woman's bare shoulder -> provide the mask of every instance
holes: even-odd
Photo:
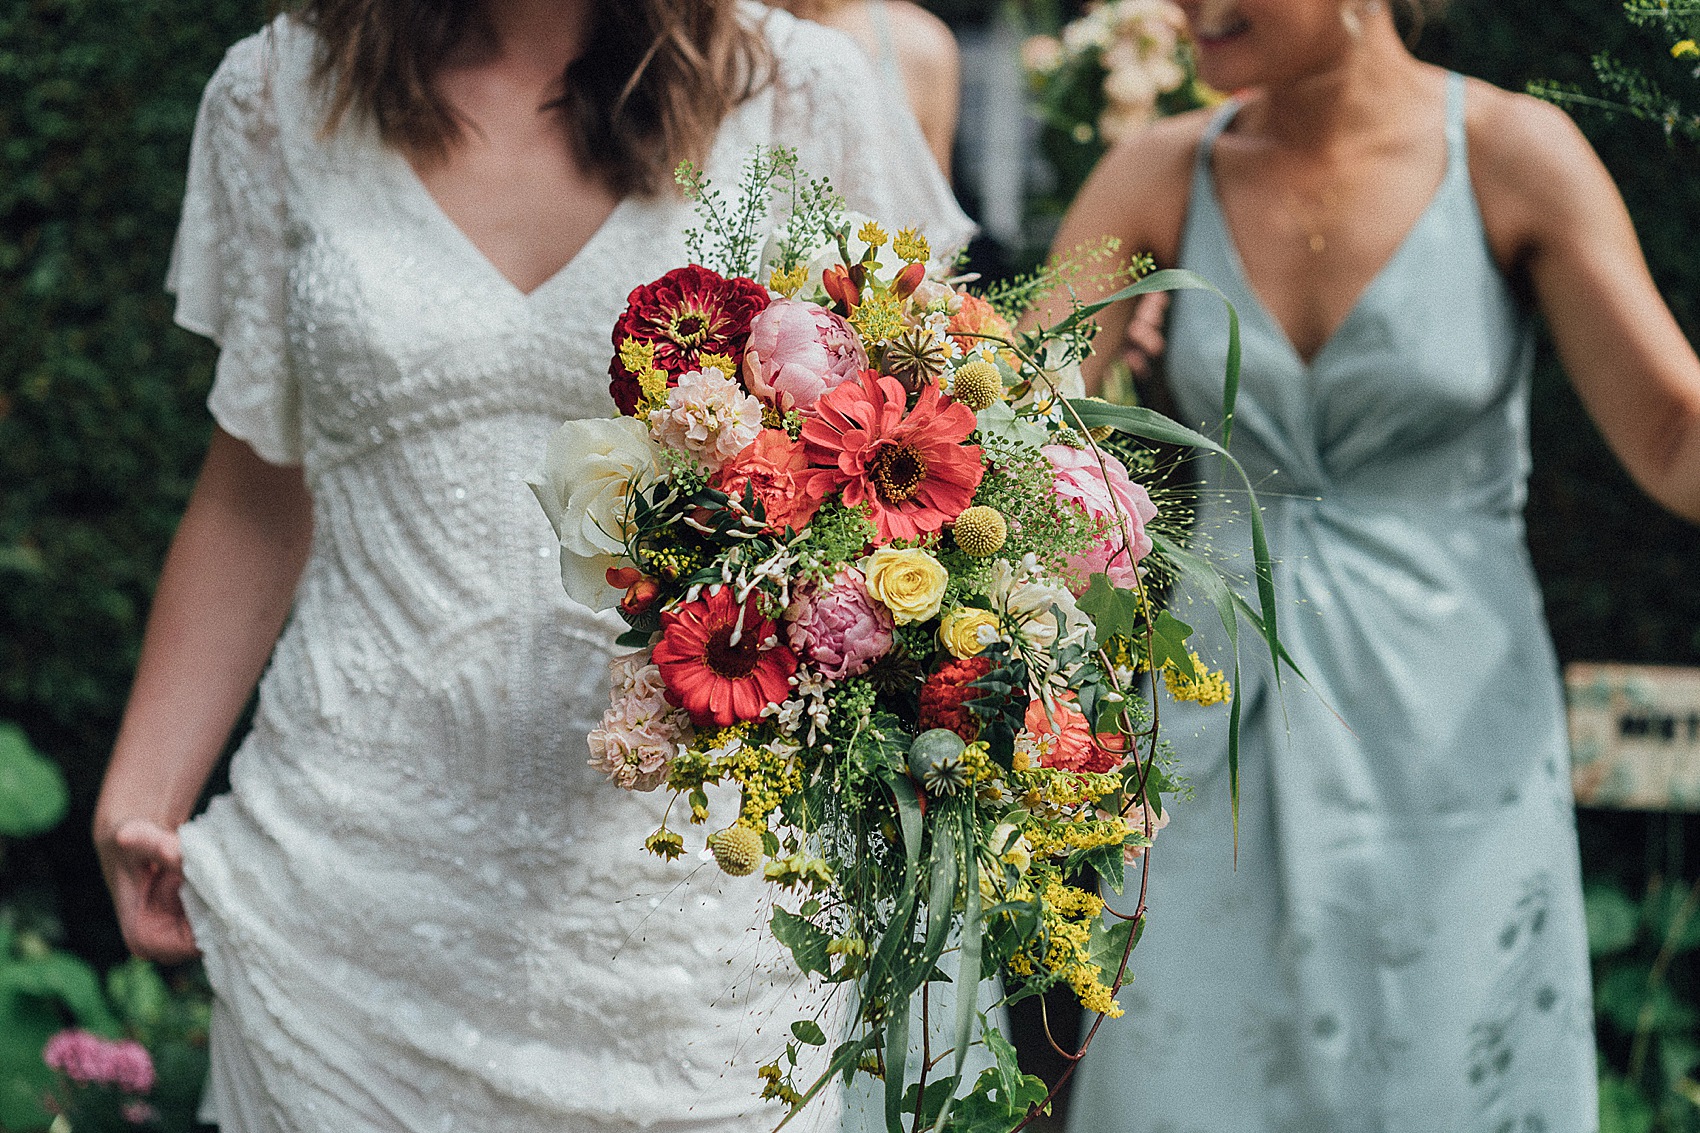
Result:
[[[1467,106],[1466,129],[1472,179],[1489,237],[1502,266],[1513,266],[1542,235],[1570,223],[1580,211],[1597,207],[1603,193],[1615,200],[1616,190],[1593,149],[1573,120],[1561,108],[1525,94],[1508,91],[1478,80],[1470,80]]]
[[[1151,252],[1161,264],[1172,265],[1178,253],[1179,238],[1188,202],[1191,178],[1200,141],[1215,111],[1204,109],[1164,118],[1117,143],[1099,163],[1070,210],[1064,234],[1088,238],[1113,234],[1131,250]]]
[[[910,0],[886,0],[885,11],[890,22],[893,42],[900,59],[922,65],[954,66],[958,53],[958,46],[954,35],[942,19]]]

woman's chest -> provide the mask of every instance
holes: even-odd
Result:
[[[614,408],[607,391],[609,332],[630,290],[682,260],[672,204],[633,200],[620,204],[570,261],[528,294],[515,287],[444,214],[411,176],[382,169],[368,178],[321,178],[315,195],[293,207],[286,319],[289,358],[301,396],[303,424],[310,445],[363,446],[415,428],[440,426],[473,416],[531,411],[562,418],[607,415]]]

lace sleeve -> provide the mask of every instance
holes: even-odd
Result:
[[[948,262],[975,232],[975,225],[960,209],[906,101],[881,80],[857,44],[840,33],[775,12],[770,18],[768,35],[777,63],[774,138],[798,149],[804,169],[813,175],[828,176],[851,208],[895,226],[914,225],[926,234],[938,258]]]
[[[221,347],[208,404],[215,420],[227,432],[247,442],[264,460],[279,464],[299,464],[302,453],[298,390],[290,368],[284,327],[289,261],[284,191],[284,171],[270,86],[272,33],[263,32],[233,46],[206,88],[196,120],[182,214],[166,285],[176,296],[175,322],[211,339]]]

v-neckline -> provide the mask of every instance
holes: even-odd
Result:
[[[522,303],[529,303],[572,272],[576,265],[585,260],[632,202],[632,196],[622,197],[574,253],[549,276],[529,291],[523,289],[501,270],[494,262],[450,216],[431,192],[406,156],[397,150],[386,147],[402,178],[419,200],[423,211],[431,215],[435,223],[502,288]]]
[[[1210,200],[1223,236],[1223,245],[1237,284],[1250,300],[1250,304],[1302,371],[1309,376],[1354,321],[1383,281],[1402,258],[1420,231],[1437,211],[1456,173],[1454,147],[1450,135],[1446,139],[1446,159],[1441,179],[1421,212],[1407,229],[1393,250],[1361,288],[1343,316],[1308,360],[1299,351],[1286,327],[1274,314],[1250,279],[1239,250],[1237,240],[1222,203],[1213,164],[1215,142],[1221,137],[1219,132],[1210,142],[1211,150],[1204,158],[1204,169]],[[1446,130],[1451,128],[1451,95],[1448,91]]]

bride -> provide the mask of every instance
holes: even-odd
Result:
[[[97,809],[94,834],[129,947],[166,963],[202,953],[215,991],[209,1112],[228,1131],[754,1129],[758,1064],[779,1051],[792,979],[761,926],[759,885],[663,865],[641,850],[661,799],[607,788],[586,765],[585,733],[601,714],[616,624],[563,596],[555,541],[522,479],[562,418],[608,415],[608,334],[629,290],[688,260],[680,235],[691,215],[668,183],[679,158],[697,158],[726,187],[754,145],[793,145],[810,173],[830,177],[854,209],[927,229],[936,247],[959,245],[969,230],[915,127],[878,131],[863,102],[879,85],[859,53],[837,35],[749,3],[715,0],[312,0],[231,49],[201,104],[171,277],[178,322],[222,347],[209,405],[218,427],[160,582],[134,687]],[[258,713],[231,769],[232,791],[184,824],[257,679]]]

